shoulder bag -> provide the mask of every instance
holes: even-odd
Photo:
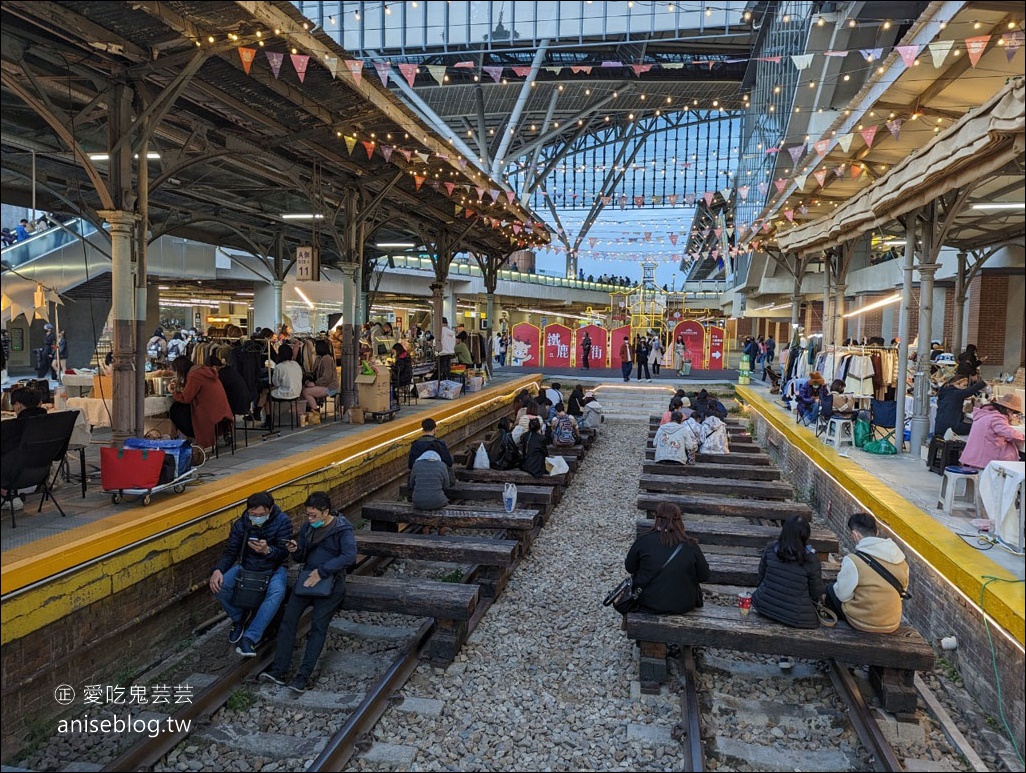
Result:
[[[878,561],[872,556],[856,549],[855,554],[860,558],[892,586],[903,600],[911,598],[911,594],[901,584],[895,576],[890,572]]]
[[[302,597],[319,598],[325,598],[331,596],[334,590],[335,582],[337,575],[324,576],[314,585],[308,587],[304,585],[313,569],[302,569],[293,588],[293,593],[298,596]]]
[[[613,606],[614,610],[621,614],[626,614],[637,610],[640,606],[640,597],[644,588],[634,586],[632,577],[628,576],[611,592],[607,595],[603,602],[603,606]],[[655,580],[658,576],[672,561],[684,546],[681,542],[652,577],[650,582]]]
[[[232,606],[242,609],[256,609],[262,604],[273,572],[247,570],[242,568],[242,558],[248,542],[249,532],[247,527],[238,559],[239,569],[236,575],[231,601]]]

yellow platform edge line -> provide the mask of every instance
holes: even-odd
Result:
[[[819,441],[812,430],[795,425],[777,405],[749,387],[737,386],[736,391],[738,396],[778,431],[795,447],[831,476],[850,494],[868,507],[871,513],[914,550],[940,575],[978,606],[985,576],[1016,580],[1014,576],[982,552],[972,548],[948,528],[896,493],[870,472],[849,459],[841,457],[835,449]],[[1021,645],[1026,644],[1026,599],[1019,584],[993,583],[984,590],[985,611]]]
[[[211,513],[238,504],[254,491],[269,490],[334,464],[359,463],[357,457],[410,440],[420,432],[420,422],[429,414],[420,412],[324,445],[298,459],[301,447],[287,460],[275,460],[253,469],[231,474],[205,485],[191,488],[181,495],[163,497],[148,507],[130,506],[116,514],[65,532],[62,545],[40,549],[39,541],[4,551],[0,571],[0,595],[6,596],[32,584],[82,565]],[[541,375],[529,375],[472,393],[474,401],[464,398],[452,401],[440,401],[430,415],[439,424],[441,436],[445,434],[445,424],[485,405],[509,399],[521,390],[540,383]]]

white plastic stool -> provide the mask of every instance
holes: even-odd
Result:
[[[836,417],[831,416],[828,420],[826,431],[823,436],[823,442],[834,447],[839,450],[845,445],[849,445],[854,447],[853,428],[853,422],[850,418]]]
[[[947,466],[944,471],[941,488],[937,503],[937,507],[950,515],[953,508],[956,504],[966,507],[976,507],[978,474],[978,470],[959,466]],[[957,492],[962,481],[961,493]]]

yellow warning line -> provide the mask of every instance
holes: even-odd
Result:
[[[888,484],[851,460],[840,456],[835,449],[820,442],[812,430],[798,426],[775,404],[753,389],[738,385],[737,395],[786,438],[789,443],[808,457],[862,504],[896,536],[918,553],[940,575],[966,596],[974,605],[978,606],[984,575],[1015,580],[1014,576],[990,558],[986,553],[974,549],[949,529],[891,489]],[[1021,585],[994,582],[984,590],[985,611],[1022,646],[1025,642],[1026,602]]]

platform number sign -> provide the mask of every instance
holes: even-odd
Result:
[[[296,248],[296,281],[319,281],[320,277],[319,251],[316,247],[310,246],[301,246]]]

